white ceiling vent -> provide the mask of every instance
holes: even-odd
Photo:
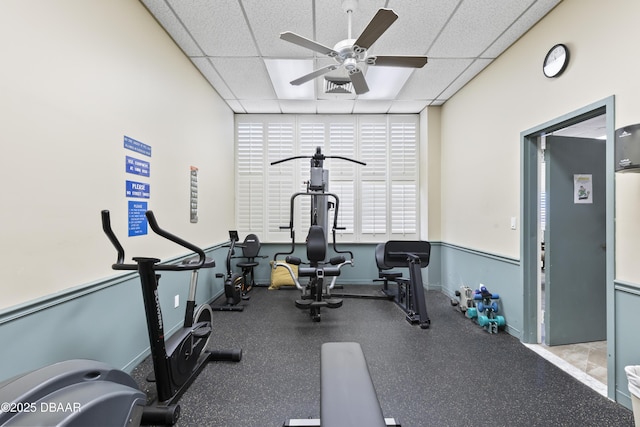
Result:
[[[333,78],[325,77],[324,92],[328,94],[353,94],[353,85],[349,78]]]

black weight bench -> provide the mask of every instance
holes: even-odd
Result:
[[[293,419],[286,422],[284,427],[364,427],[402,426],[393,418],[384,418],[360,343],[350,342],[333,342],[323,344],[321,348],[321,388],[320,419]]]

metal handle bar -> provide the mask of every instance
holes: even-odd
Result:
[[[145,214],[151,229],[157,234],[181,246],[194,252],[198,255],[198,262],[186,264],[158,265],[153,266],[155,270],[170,271],[196,270],[201,268],[205,265],[206,257],[203,250],[197,246],[163,229],[159,226],[155,217],[152,211],[147,211]],[[110,214],[108,210],[101,211],[103,230],[117,251],[117,262],[111,266],[115,270],[138,270],[138,264],[128,264],[124,262],[125,256],[125,252],[123,248],[112,229],[110,219]]]
[[[352,159],[342,156],[326,156],[322,155],[320,158],[313,156],[295,156],[275,161],[270,163],[270,165],[274,165],[288,161],[298,159],[310,159],[321,160],[333,158],[338,159],[349,161],[361,165],[366,166],[366,163],[358,160]]]

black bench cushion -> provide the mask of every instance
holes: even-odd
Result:
[[[386,426],[385,420],[374,387],[363,352],[359,343],[351,342],[342,343],[324,343],[321,348],[321,427],[382,427]]]

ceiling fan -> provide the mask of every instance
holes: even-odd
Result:
[[[325,74],[343,67],[347,74],[356,94],[360,95],[370,91],[363,72],[362,65],[373,66],[384,66],[418,68],[423,67],[427,62],[427,56],[392,56],[368,55],[368,50],[379,37],[394,23],[398,16],[392,9],[380,8],[357,39],[352,39],[351,24],[352,14],[356,7],[358,0],[343,0],[342,7],[348,16],[348,38],[339,42],[332,48],[309,39],[292,32],[284,32],[279,35],[281,39],[325,55],[334,59],[336,63],[323,67],[290,82],[293,85],[300,85]]]

